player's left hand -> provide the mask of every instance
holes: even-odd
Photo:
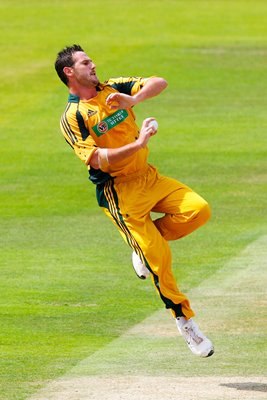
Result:
[[[109,108],[116,109],[126,109],[131,107],[135,105],[135,102],[134,97],[127,95],[123,93],[112,93],[107,97],[106,102],[107,105],[111,107]]]

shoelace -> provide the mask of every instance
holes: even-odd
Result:
[[[195,328],[189,327],[184,327],[183,329],[185,330],[189,337],[188,340],[190,344],[190,339],[192,340],[198,345],[203,342],[203,338],[200,336],[199,336],[200,334],[193,329]]]

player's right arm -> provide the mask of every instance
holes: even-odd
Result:
[[[91,166],[95,169],[106,169],[110,165],[114,164],[121,161],[130,156],[142,148],[145,147],[149,140],[150,136],[154,135],[157,131],[152,127],[148,125],[153,118],[148,118],[144,120],[137,140],[133,142],[117,148],[112,148],[104,149],[97,146],[89,132],[86,132],[86,128],[79,123],[76,112],[65,112],[62,117],[60,125],[63,134],[66,140],[73,149],[78,157],[87,165]]]

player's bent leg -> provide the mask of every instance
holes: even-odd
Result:
[[[211,213],[208,203],[200,196],[187,188],[182,191],[184,191],[184,195],[182,199],[177,199],[176,207],[173,207],[172,212],[167,213],[162,217],[154,221],[155,225],[163,237],[167,240],[175,240],[183,237],[191,233],[203,225],[209,220]],[[176,192],[170,195],[172,203],[175,196],[176,196]],[[179,197],[182,193],[178,193]]]

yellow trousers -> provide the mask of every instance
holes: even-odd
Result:
[[[136,252],[150,271],[153,282],[166,308],[170,309],[174,317],[184,316],[188,319],[195,316],[188,299],[179,289],[172,271],[172,265],[171,253],[168,241],[184,237],[205,223],[210,218],[210,209],[208,203],[201,197],[185,185],[171,178],[161,176],[153,166],[149,165],[146,169],[134,174],[115,178],[97,186],[97,196],[99,204],[107,215],[117,227],[128,245]],[[160,213],[164,215],[153,221],[151,217],[151,212]]]

